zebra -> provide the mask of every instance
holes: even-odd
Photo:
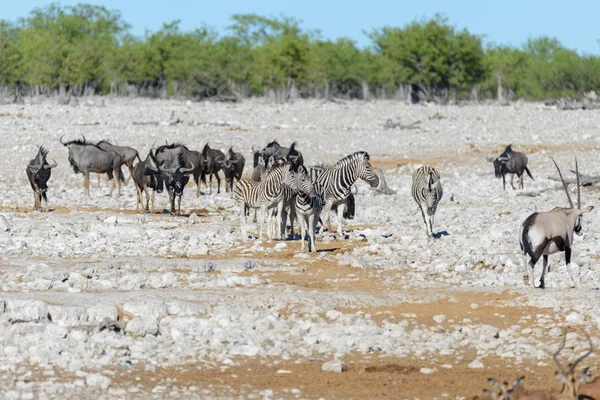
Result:
[[[316,192],[323,197],[324,201],[323,213],[325,217],[329,230],[331,232],[330,219],[330,212],[333,206],[337,206],[338,222],[338,235],[342,238],[342,221],[346,205],[345,201],[351,193],[351,188],[358,179],[362,179],[374,188],[379,186],[380,182],[378,176],[370,163],[370,155],[365,151],[358,151],[343,158],[330,168],[323,170],[316,178],[314,184]]]
[[[282,187],[284,183],[295,188],[295,173],[291,169],[291,164],[283,159],[274,164],[270,172],[259,182],[246,178],[244,178],[237,183],[234,190],[234,199],[240,204],[241,230],[243,239],[247,239],[247,234],[245,218],[247,208],[260,209],[259,233],[258,238],[262,237],[263,226],[265,215],[271,208],[278,207],[277,217],[278,221],[277,226],[281,226],[281,220],[284,193]],[[269,214],[269,220],[267,223],[269,240],[273,238],[271,220],[272,214]]]
[[[309,241],[309,252],[316,251],[315,233],[316,229],[316,225],[318,221],[324,205],[324,200],[321,195],[316,193],[314,186],[310,177],[309,170],[303,166],[299,166],[297,176],[297,187],[298,193],[295,199],[295,212],[300,222],[301,250],[304,251],[304,237],[307,236]]]
[[[427,236],[435,237],[432,226],[435,212],[440,201],[443,195],[443,191],[439,172],[434,167],[428,166],[422,166],[415,171],[412,176],[412,197],[420,208],[424,223]]]
[[[355,215],[355,198],[354,194],[352,190],[344,202],[346,206],[344,211],[343,218],[346,219],[354,219]],[[310,177],[310,182],[314,183],[319,175],[326,169],[331,167],[331,166],[318,165],[306,167],[308,173]],[[319,222],[323,223],[322,222],[319,218]],[[356,189],[356,186],[352,186]],[[355,192],[358,193],[358,191]]]

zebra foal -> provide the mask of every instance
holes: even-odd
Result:
[[[443,195],[443,191],[439,172],[434,167],[428,166],[422,166],[415,171],[412,176],[412,196],[419,207],[425,224],[425,228],[427,236],[435,237],[433,230],[433,222],[435,213],[438,205]]]
[[[321,195],[317,194],[308,172],[304,166],[299,166],[297,176],[298,186],[297,184],[298,193],[295,199],[295,211],[300,222],[301,248],[304,252],[304,239],[306,234],[309,241],[309,252],[316,251],[315,235],[316,227],[318,221],[324,205],[324,201]]]

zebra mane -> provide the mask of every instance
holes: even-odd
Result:
[[[336,163],[332,168],[339,168],[345,166],[359,158],[359,156],[364,156],[366,160],[369,160],[370,158],[369,154],[365,151],[358,151],[356,152],[351,154],[343,158]]]

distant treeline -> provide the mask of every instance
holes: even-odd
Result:
[[[351,39],[326,40],[316,31],[303,31],[298,20],[284,17],[268,18],[256,15],[233,15],[228,35],[218,35],[211,27],[203,26],[191,32],[181,31],[177,21],[165,24],[158,32],[149,32],[142,38],[133,36],[119,12],[88,4],[67,7],[51,4],[47,7],[34,9],[28,17],[15,22],[0,20],[0,83],[3,94],[20,102],[25,95],[58,95],[64,98],[94,94],[126,96],[213,98],[232,101],[249,96],[266,96],[281,101],[299,97],[337,98],[391,98],[446,101],[455,99],[512,98],[541,99],[555,97],[580,97],[583,92],[600,89],[600,57],[579,54],[564,47],[555,39],[544,37],[529,40],[522,48],[495,46],[484,48],[481,36],[454,27],[443,17],[415,21],[402,27],[385,27],[368,32],[372,45],[362,50]]]

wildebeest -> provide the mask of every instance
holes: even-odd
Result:
[[[118,195],[120,195],[121,183],[119,177],[120,167],[123,163],[123,157],[119,154],[111,150],[104,150],[93,143],[78,139],[67,142],[62,141],[63,136],[60,137],[59,142],[69,149],[69,161],[75,173],[82,173],[84,176],[84,194],[91,198],[89,187],[89,176],[90,172],[101,173],[106,173],[112,182],[111,186],[110,195],[111,197],[114,190],[116,179],[118,186]]]
[[[223,169],[225,177],[226,185],[225,183],[226,191],[233,191],[234,178],[239,181],[241,179],[243,171],[245,164],[245,159],[241,153],[234,152],[232,146],[227,152],[225,160],[223,164]]]
[[[203,182],[206,183],[205,176],[209,174],[209,190],[212,195],[212,181],[213,175],[216,176],[217,181],[218,185],[218,189],[217,193],[220,193],[220,183],[221,181],[218,173],[223,167],[225,160],[225,155],[222,151],[215,149],[210,148],[208,142],[204,147],[202,151],[203,161],[204,161],[202,175],[203,173]]]
[[[165,178],[169,195],[171,207],[171,213],[175,214],[175,198],[178,202],[178,214],[181,214],[181,198],[185,187],[189,181],[189,173],[195,169],[193,162],[187,162],[184,154],[180,153],[175,161],[171,165],[170,167],[162,167],[161,170]]]
[[[295,148],[297,142],[293,142],[289,148],[283,147],[275,140],[269,143],[268,143],[266,147],[259,152],[259,155],[263,155],[266,161],[269,157],[273,157],[275,161],[285,158],[292,164],[292,168],[296,169],[300,165],[304,165],[303,155],[297,150]],[[255,158],[257,157],[255,154]]]
[[[146,196],[146,202],[145,211],[149,211],[149,207],[150,197],[148,191],[152,189],[152,212],[154,212],[154,207],[155,193],[157,189],[157,176],[161,174],[158,164],[153,154],[152,150],[150,150],[145,160],[142,161],[136,164],[133,170],[133,179],[136,186],[137,194],[136,211],[139,211],[139,206],[143,204],[143,192]]]
[[[579,177],[577,161],[575,160],[577,180],[577,208],[575,208],[560,170],[556,162],[552,159],[557,169],[566,193],[570,208],[556,207],[548,212],[539,212],[531,215],[521,224],[519,238],[522,252],[530,257],[529,265],[531,269],[527,268],[527,263],[525,266],[531,287],[534,287],[534,268],[539,258],[543,256],[543,265],[539,288],[544,288],[545,284],[544,279],[546,270],[548,266],[548,255],[564,251],[567,270],[574,286],[576,285],[571,269],[571,250],[574,234],[582,235],[582,214],[592,212],[593,206],[581,208]]]
[[[51,176],[51,169],[57,166],[56,162],[53,159],[53,164],[48,164],[46,159],[48,151],[44,146],[40,146],[37,155],[28,164],[26,168],[26,173],[34,193],[34,210],[42,209],[41,200],[43,199],[46,205],[46,210],[48,210],[47,199],[47,183]]]
[[[531,173],[527,167],[528,160],[526,155],[512,150],[512,145],[508,145],[502,154],[496,158],[488,158],[488,161],[493,162],[496,178],[502,178],[504,191],[505,189],[505,174],[511,174],[511,178],[510,183],[512,188],[515,189],[513,182],[514,174],[516,174],[519,180],[520,189],[524,188],[523,180],[525,171],[533,181],[534,179]]]
[[[136,158],[141,162],[138,151],[131,147],[125,146],[113,145],[110,141],[106,140],[101,140],[96,145],[104,150],[111,150],[119,154],[123,157],[123,163],[128,167],[130,174],[125,183],[126,185],[133,176],[133,164]]]
[[[195,166],[192,172],[195,184],[197,185],[196,192],[196,196],[199,197],[200,193],[200,181],[201,177],[205,183],[203,170],[204,158],[201,152],[188,149],[186,146],[180,143],[176,143],[168,144],[160,146],[155,150],[154,154],[159,166],[159,167],[172,165],[181,153],[183,154],[184,162],[182,165],[187,165],[192,164]],[[159,175],[157,183],[157,192],[162,193],[164,184],[162,175]]]

